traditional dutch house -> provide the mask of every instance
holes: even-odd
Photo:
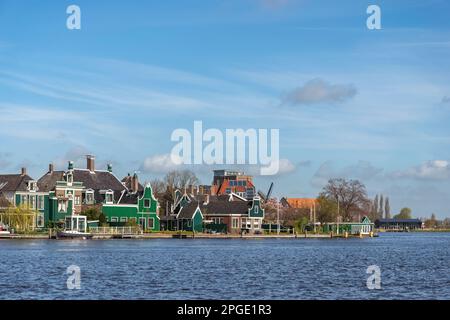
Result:
[[[144,188],[141,196],[135,194],[135,203],[131,203],[131,197],[129,203],[124,203],[112,204],[106,203],[102,205],[102,210],[108,222],[112,226],[123,226],[129,223],[135,223],[140,225],[144,231],[160,231],[159,205],[157,200],[154,196],[150,184],[147,184]]]
[[[27,173],[26,168],[22,168],[20,174],[8,174],[0,175],[0,198],[2,198],[2,203],[3,210],[7,210],[5,206],[7,200],[9,206],[15,206],[13,207],[22,206],[36,212],[35,228],[43,228],[45,225],[44,213],[45,205],[45,197],[47,193],[39,189],[38,186],[37,181],[30,177]]]
[[[264,218],[264,210],[261,206],[261,202],[259,197],[254,197],[251,201],[233,193],[226,195],[217,195],[213,196],[207,195],[189,195],[176,190],[175,195],[175,201],[172,207],[172,214],[163,218],[166,230],[182,230],[229,233],[239,233],[244,232],[253,233],[257,233],[261,232],[262,222]]]
[[[80,201],[82,206],[82,210],[84,210],[88,207],[95,206],[99,207],[103,204],[111,204],[118,203],[121,198],[128,190],[118,178],[113,174],[111,165],[107,165],[107,170],[99,170],[95,169],[95,157],[88,155],[87,158],[87,169],[73,168],[72,171],[74,181],[81,182],[84,187]],[[66,172],[64,171],[54,171],[52,163],[49,166],[49,171],[39,179],[38,184],[41,189],[47,192],[54,189],[58,180],[59,182]]]

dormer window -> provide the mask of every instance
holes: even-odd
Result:
[[[37,190],[37,182],[35,181],[29,181],[28,184],[28,190],[31,192],[36,192]]]
[[[113,202],[113,191],[107,191],[105,194],[105,203],[108,204],[112,204]]]
[[[73,176],[72,172],[69,172],[67,175],[67,184],[70,185],[73,183]]]

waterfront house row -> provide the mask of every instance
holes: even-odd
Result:
[[[128,224],[139,224],[144,231],[175,230],[239,233],[243,230],[252,233],[260,232],[265,213],[258,196],[254,196],[253,185],[249,177],[233,172],[215,172],[215,188],[205,188],[206,192],[187,193],[177,190],[174,195],[174,202],[166,216],[159,217],[159,203],[154,195],[150,185],[142,186],[136,174],[127,176],[120,180],[114,175],[111,164],[104,170],[95,169],[95,157],[87,156],[86,169],[74,168],[73,162],[69,162],[66,170],[56,171],[51,163],[47,172],[38,181],[31,178],[23,168],[21,174],[0,175],[0,211],[10,205],[17,207],[23,206],[36,212],[35,228],[52,227],[63,222],[67,216],[78,215],[90,208],[94,207],[103,212],[110,226],[122,226]],[[223,194],[216,191],[230,184],[237,187],[233,189],[225,188]],[[216,189],[215,195],[211,195],[211,189]]]
[[[95,158],[87,155],[87,165],[85,169],[75,168],[73,162],[69,162],[67,170],[63,171],[56,171],[51,163],[47,173],[37,180],[30,177],[24,167],[20,174],[0,175],[0,210],[6,210],[8,206],[23,206],[36,212],[35,228],[42,228],[51,226],[55,223],[62,222],[66,216],[79,214],[92,207],[102,210],[103,205],[111,205],[120,203],[129,204],[137,203],[137,199],[145,194],[143,186],[139,183],[137,175],[129,175],[121,180],[114,175],[111,164],[107,166],[106,170],[99,170],[95,168]],[[157,207],[153,206],[154,214],[157,215]],[[138,222],[138,217],[136,213],[135,217]]]
[[[161,228],[164,230],[178,230],[202,232],[239,233],[243,231],[249,233],[258,233],[262,232],[262,224],[264,217],[264,210],[262,207],[260,197],[254,196],[249,200],[234,193],[222,195],[194,195],[178,190],[175,193],[175,199],[171,209],[171,214],[161,217]]]

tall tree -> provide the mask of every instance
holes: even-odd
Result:
[[[338,204],[339,212],[343,219],[343,221],[349,221],[353,220],[354,214],[367,214],[370,212],[369,203],[365,186],[361,182],[357,180],[335,179],[331,179],[324,188],[320,196],[321,196],[334,201]]]
[[[390,201],[388,196],[385,201],[385,217],[386,219],[390,219],[391,218],[391,214]]]
[[[373,204],[373,210],[375,214],[375,217],[378,218],[379,206],[379,198],[378,193],[375,197]]]
[[[381,194],[380,199],[378,215],[379,218],[382,219],[384,215],[384,196],[382,195]]]

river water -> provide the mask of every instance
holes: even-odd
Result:
[[[212,239],[110,240],[103,241],[7,240],[0,241],[0,299],[284,299],[450,299],[450,233],[388,233],[372,239],[270,239],[252,240],[234,239],[230,240]],[[367,285],[367,268],[373,265],[380,267],[381,288],[370,290]],[[80,289],[69,290],[67,268],[74,264],[80,268]]]

